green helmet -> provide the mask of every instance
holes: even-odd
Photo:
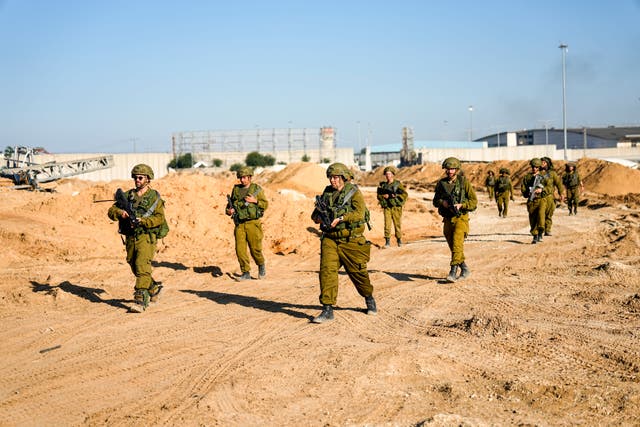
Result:
[[[383,173],[384,174],[388,173],[386,172],[390,172],[394,175],[398,174],[397,173],[397,168],[396,168],[393,166],[388,166],[384,168]]]
[[[461,165],[461,164],[460,160],[454,157],[449,157],[444,160],[442,164],[442,168],[445,169],[460,169]]]
[[[328,179],[332,176],[342,176],[345,181],[352,179],[353,176],[351,172],[347,167],[347,166],[341,163],[333,163],[327,168],[326,175]]]
[[[131,173],[131,177],[134,178],[136,174],[137,175],[146,175],[150,180],[154,178],[154,174],[152,168],[149,166],[145,164],[137,164],[132,168]]]
[[[540,158],[534,158],[530,160],[530,166],[533,167],[541,167],[542,163]]]
[[[499,173],[501,174],[505,173],[503,174],[509,175],[510,173],[509,169],[508,169],[504,167],[502,168],[500,168]]]
[[[253,176],[253,171],[251,167],[245,166],[246,167],[241,167],[237,172],[237,178],[240,178],[244,176]]]

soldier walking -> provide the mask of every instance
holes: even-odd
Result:
[[[381,207],[383,208],[384,218],[384,229],[385,247],[390,247],[391,228],[393,224],[396,239],[398,247],[402,245],[402,239],[401,220],[403,207],[408,197],[408,194],[404,186],[399,180],[395,179],[398,170],[392,166],[388,166],[382,171],[385,177],[385,181],[380,182],[377,191],[377,198]]]
[[[576,163],[570,162],[565,165],[565,173],[563,176],[563,183],[566,189],[566,198],[569,211],[569,215],[577,215],[577,207],[580,200],[580,193],[585,190],[583,183],[577,171]]]
[[[491,170],[489,170],[486,178],[485,179],[485,184],[488,194],[490,200],[493,200],[495,195],[494,190],[496,180],[494,172]]]
[[[554,169],[552,161],[549,157],[541,157],[541,166],[540,173],[546,178],[546,186],[545,225],[544,236],[551,236],[551,231],[553,222],[552,218],[556,207],[555,190],[557,189],[559,196],[560,202],[562,202],[564,198],[564,188],[561,179]]]
[[[155,255],[158,237],[165,237],[162,228],[166,226],[164,203],[157,191],[150,188],[150,183],[154,176],[153,170],[147,164],[139,164],[134,166],[131,172],[135,187],[125,192],[124,197],[126,205],[124,208],[118,201],[108,209],[108,218],[119,221],[119,232],[125,236],[126,259],[136,279],[134,289],[134,300],[136,304],[132,309],[139,312],[143,311],[149,306],[150,302],[157,302],[162,287],[161,283],[154,280],[152,276],[152,261]]]
[[[443,232],[451,252],[450,271],[447,277],[448,282],[454,282],[459,278],[463,279],[469,277],[470,271],[465,261],[464,250],[464,241],[469,232],[469,213],[477,208],[477,198],[474,190],[468,179],[461,174],[461,163],[457,158],[451,157],[444,160],[442,167],[445,171],[445,176],[439,180],[436,186],[433,204],[438,210],[443,219]],[[457,276],[458,268],[461,273],[459,277]]]
[[[499,217],[507,218],[509,201],[514,201],[512,183],[510,177],[509,178],[510,173],[509,169],[503,167],[499,169],[500,176],[496,180],[494,188],[495,192],[495,199],[497,204]]]
[[[322,235],[321,240],[320,270],[319,274],[320,288],[319,300],[323,307],[322,312],[311,321],[315,323],[321,323],[334,319],[333,308],[337,301],[338,287],[338,269],[343,266],[357,291],[365,300],[367,314],[377,314],[377,309],[367,268],[367,264],[370,258],[370,250],[371,244],[364,236],[367,210],[363,196],[358,187],[350,182],[352,175],[348,168],[342,163],[334,163],[327,168],[326,174],[331,184],[325,188],[316,205],[311,217],[316,224],[321,224]]]
[[[530,161],[531,171],[525,175],[521,184],[521,189],[523,197],[527,198],[527,206],[530,228],[530,232],[533,237],[532,244],[541,243],[545,228],[546,196],[546,190],[547,186],[546,179],[540,174],[540,170],[542,163],[539,158],[534,158]]]
[[[232,217],[234,221],[235,252],[240,265],[241,275],[236,279],[242,281],[251,279],[250,271],[251,267],[249,255],[246,250],[248,246],[251,257],[258,266],[258,275],[260,279],[266,276],[265,260],[262,249],[263,232],[261,218],[268,206],[268,202],[262,188],[258,185],[252,182],[253,170],[248,167],[242,167],[237,172],[237,177],[241,182],[234,186],[226,208],[226,214]]]

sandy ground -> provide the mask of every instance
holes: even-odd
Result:
[[[92,203],[93,199],[109,199],[118,187],[130,188],[131,182],[90,183],[79,180],[58,181],[52,193],[9,190],[7,181],[0,186],[0,344],[0,426],[45,425],[308,425],[312,426],[589,425],[640,425],[640,261],[638,172],[592,159],[578,163],[588,191],[577,216],[569,216],[564,206],[555,212],[553,235],[532,246],[525,206],[518,190],[508,218],[501,218],[481,185],[487,170],[509,165],[517,182],[528,168],[526,162],[465,165],[465,172],[478,188],[479,206],[471,219],[471,233],[464,247],[472,277],[454,284],[443,283],[448,270],[449,253],[441,233],[441,222],[431,204],[433,185],[443,171],[436,165],[403,169],[397,176],[409,185],[411,198],[403,216],[406,245],[383,250],[383,219],[375,200],[375,187],[383,171],[357,176],[373,216],[373,229],[367,235],[375,245],[369,267],[379,309],[377,317],[364,314],[364,303],[343,273],[335,321],[320,325],[309,322],[319,312],[318,291],[319,240],[316,227],[309,219],[314,197],[327,183],[323,168],[308,164],[289,165],[284,171],[255,176],[271,202],[264,219],[267,279],[238,283],[232,277],[239,271],[233,248],[231,221],[223,213],[226,194],[236,180],[230,173],[213,176],[197,173],[174,174],[152,183],[165,199],[171,231],[157,253],[153,275],[165,285],[161,301],[142,314],[129,313],[133,283],[117,228],[105,215],[110,203]]]

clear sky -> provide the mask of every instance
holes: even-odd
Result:
[[[474,139],[500,131],[550,127],[562,128],[562,50],[557,46],[567,44],[566,62],[567,126],[640,125],[640,0],[433,1],[427,0],[300,1],[26,0],[0,0],[0,145],[42,146],[51,152],[113,152],[140,151],[170,152],[172,133],[181,131],[335,126],[338,146],[362,147],[368,141],[374,145],[400,142],[402,126],[413,127],[416,140],[467,140],[471,129]]]

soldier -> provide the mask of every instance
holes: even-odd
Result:
[[[541,167],[540,172],[546,179],[546,196],[545,221],[545,226],[544,235],[551,236],[551,230],[553,222],[552,218],[556,207],[554,194],[556,189],[557,189],[561,203],[564,199],[564,188],[561,179],[554,169],[552,161],[549,157],[541,157]]]
[[[502,167],[499,171],[500,175],[497,179],[494,187],[495,191],[495,199],[498,207],[499,217],[507,218],[509,201],[509,200],[514,201],[512,183],[509,177],[510,173],[509,169]]]
[[[404,186],[399,180],[395,179],[398,170],[392,166],[387,166],[383,172],[386,180],[379,183],[377,190],[377,198],[384,213],[384,227],[385,247],[390,247],[390,239],[392,223],[393,223],[396,238],[398,246],[402,246],[401,216],[402,217],[403,206],[407,200],[408,194]]]
[[[485,180],[485,184],[489,197],[490,201],[494,199],[494,189],[496,180],[494,172],[491,170],[489,170],[487,176]]]
[[[521,189],[523,197],[527,198],[527,205],[530,227],[530,231],[533,237],[532,245],[541,242],[545,227],[546,198],[547,180],[540,174],[540,170],[542,162],[539,158],[533,158],[530,162],[531,172],[525,175],[521,184]]]
[[[241,275],[236,279],[242,281],[251,279],[250,272],[251,268],[250,259],[247,253],[247,246],[253,259],[258,266],[258,277],[262,280],[266,275],[266,269],[264,256],[262,250],[263,229],[260,219],[269,205],[262,187],[252,182],[253,170],[248,167],[242,167],[237,172],[237,177],[241,183],[234,185],[226,210],[226,214],[232,217],[234,221],[235,250],[239,263]]]
[[[580,200],[580,193],[584,190],[584,186],[577,171],[576,164],[572,162],[570,162],[565,165],[565,173],[562,179],[566,189],[566,198],[569,211],[569,215],[577,215],[577,207]]]
[[[465,261],[464,250],[464,241],[469,232],[469,213],[477,208],[477,198],[474,190],[468,179],[462,175],[460,170],[461,164],[457,158],[450,157],[444,160],[442,167],[445,171],[445,176],[439,180],[436,186],[433,204],[438,209],[438,213],[443,217],[443,232],[451,252],[450,271],[447,277],[448,282],[454,282],[458,279],[457,274],[458,267],[461,271],[459,278],[463,279],[469,277],[470,271]]]
[[[321,240],[321,253],[319,279],[320,283],[320,291],[319,300],[323,307],[322,312],[311,321],[315,323],[322,323],[333,319],[333,306],[337,303],[338,285],[338,269],[343,266],[357,291],[365,300],[367,314],[377,314],[376,304],[373,294],[373,290],[367,269],[367,263],[370,258],[371,243],[364,237],[367,210],[363,196],[358,187],[350,182],[352,175],[348,168],[342,163],[333,163],[327,169],[326,174],[331,184],[325,188],[316,205],[311,217],[316,224],[321,224],[322,235]]]
[[[160,229],[166,225],[164,210],[164,203],[157,191],[150,188],[150,183],[154,176],[153,170],[147,164],[139,164],[134,166],[131,172],[131,176],[134,180],[135,188],[128,190],[125,194],[128,205],[127,209],[120,208],[116,203],[108,209],[108,218],[119,221],[119,232],[125,235],[126,260],[136,278],[134,289],[134,300],[136,304],[132,309],[139,312],[143,311],[148,307],[150,302],[157,302],[162,287],[161,283],[154,280],[152,276],[152,267],[151,263],[155,254],[158,236],[163,237]]]

